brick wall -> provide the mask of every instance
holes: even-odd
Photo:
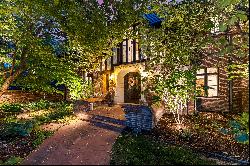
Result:
[[[249,79],[246,78],[241,80],[241,84],[243,88],[242,89],[242,95],[241,99],[242,103],[242,110],[245,111],[249,111]]]
[[[249,110],[249,80],[245,78],[237,78],[233,80],[233,99],[232,97],[233,103],[233,111],[238,112],[245,111]]]
[[[63,96],[58,94],[47,94],[31,92],[26,92],[19,90],[9,90],[9,91],[3,94],[4,95],[0,97],[0,103],[16,103],[20,102],[24,103],[32,101],[36,101],[41,99],[45,99],[51,101],[58,101],[63,100]]]
[[[211,56],[203,56],[201,62],[201,67],[218,67],[218,76],[219,82],[218,97],[208,97],[210,98],[202,97],[198,97],[196,101],[196,105],[197,111],[217,112],[220,111],[229,111],[229,100],[228,96],[229,92],[228,83],[227,77],[228,78],[226,70],[226,65],[228,60],[227,57]],[[188,103],[188,105],[189,113],[194,111],[195,107],[194,105],[194,101],[192,101]]]
[[[201,67],[218,67],[219,83],[218,97],[213,97],[209,98],[203,97],[198,97],[196,101],[197,109],[198,111],[219,112],[229,111],[229,85],[228,74],[227,69],[226,69],[229,61],[228,57],[224,56],[225,57],[219,56],[204,56],[201,62]],[[232,107],[234,112],[242,111],[246,111],[249,110],[249,79],[243,78],[237,78],[232,80],[233,84],[232,93],[233,96],[232,100],[233,104]],[[191,101],[188,106],[189,108],[189,112],[193,112],[194,108],[194,103],[195,102]],[[237,60],[233,59],[233,63],[246,63],[248,62],[244,60],[240,61],[238,58]]]

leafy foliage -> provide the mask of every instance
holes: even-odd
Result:
[[[181,111],[180,107],[188,101],[196,96],[199,92],[195,90],[195,75],[201,64],[201,57],[214,55],[228,57],[232,61],[236,56],[245,60],[248,55],[248,33],[249,35],[248,26],[248,15],[247,11],[249,10],[248,0],[240,1],[241,0],[232,1],[228,0],[210,1],[190,1],[186,0],[178,1],[167,1],[156,0],[150,2],[150,8],[146,10],[146,13],[156,13],[162,20],[161,26],[154,28],[147,26],[147,23],[141,18],[141,23],[136,29],[141,45],[141,51],[144,56],[151,57],[146,63],[146,70],[150,75],[144,79],[145,86],[158,96],[160,97],[170,111],[175,112]],[[247,67],[246,62],[237,62],[228,66],[228,70],[230,78],[235,78],[235,73],[243,77],[247,75]]]
[[[43,115],[41,115],[35,116],[35,120],[36,118],[37,123],[41,124],[50,122],[54,122],[64,118],[65,117],[69,116],[73,114],[72,109],[72,105],[68,105],[62,104],[63,105],[58,105],[56,109],[57,110],[51,110],[47,113]]]
[[[57,89],[57,85],[65,85],[69,89],[70,97],[74,99],[89,95],[89,93],[84,94],[88,88],[76,71],[79,69],[80,59],[73,52],[74,49],[67,44],[65,34],[62,30],[62,28],[54,18],[46,13],[35,12],[35,10],[39,5],[38,1],[34,1],[30,2],[26,1],[16,1],[14,2],[4,1],[1,5],[1,29],[4,28],[0,33],[0,47],[1,51],[0,58],[1,67],[0,69],[2,77],[1,78],[1,93],[7,90],[10,85],[16,85],[26,89],[43,91],[51,93],[59,93],[63,94],[63,92]],[[50,83],[53,81],[57,81],[56,86],[55,86]],[[5,63],[9,63],[8,67],[2,67]],[[87,68],[82,68],[83,72],[87,70]],[[57,38],[65,38],[63,40]]]
[[[226,131],[225,134],[233,134],[237,142],[242,143],[249,144],[249,112],[243,112],[240,118],[236,121],[235,120],[229,121],[230,130]]]
[[[32,132],[33,128],[33,123],[30,121],[23,121],[25,122],[19,121],[12,121],[8,122],[8,121],[2,124],[0,130],[1,134],[0,138],[2,139],[6,139],[18,137],[23,137],[27,136]]]
[[[86,1],[69,1],[65,0],[55,1],[52,0],[16,1],[11,2],[4,0],[1,6],[1,28],[5,29],[0,33],[1,45],[1,63],[6,62],[11,63],[10,67],[2,69],[1,75],[5,77],[1,79],[2,85],[2,91],[5,91],[10,84],[15,80],[15,84],[31,90],[40,90],[50,92],[62,93],[54,87],[50,85],[50,81],[58,81],[57,85],[65,84],[69,90],[71,99],[81,98],[80,93],[86,93],[81,96],[89,96],[88,87],[76,73],[76,71],[85,72],[91,72],[97,68],[101,59],[106,58],[112,55],[112,48],[116,46],[124,37],[132,34],[131,27],[137,22],[137,18],[141,16],[141,12],[144,8],[145,0],[114,1],[110,2],[106,1],[100,6],[96,0]],[[58,44],[55,39],[55,34],[49,33],[53,29],[61,32],[65,35],[56,34],[58,37],[64,37],[68,40]],[[19,75],[25,71],[26,78]]]
[[[38,145],[40,145],[44,140],[54,134],[52,133],[54,132],[49,131],[35,130],[35,134],[36,138],[32,143],[33,148],[34,147],[38,147]]]
[[[4,163],[0,163],[0,165],[19,165],[23,159],[24,158],[13,156],[11,157],[6,161]]]
[[[35,110],[48,109],[50,106],[51,105],[53,104],[49,102],[49,101],[41,99],[42,100],[40,100],[36,102],[32,102],[28,103],[25,107],[32,110]]]
[[[5,104],[0,105],[0,110],[4,111],[5,112],[12,112],[17,113],[22,111],[22,105],[20,104],[14,103],[16,104],[9,104],[5,103]]]
[[[26,111],[19,115],[27,114],[29,118],[24,120],[22,116],[21,117],[11,114],[5,114],[1,117],[0,130],[1,134],[0,135],[0,142],[4,143],[10,151],[2,153],[4,149],[1,149],[1,153],[2,155],[0,161],[0,165],[3,164],[3,165],[8,164],[8,165],[15,164],[20,164],[21,158],[17,157],[16,159],[9,156],[14,155],[24,157],[35,148],[39,146],[44,140],[53,134],[53,131],[45,131],[41,129],[41,125],[45,123],[54,122],[64,123],[73,118],[72,111],[72,105],[68,103],[62,102],[52,102],[42,99],[42,100],[25,104],[16,104]],[[5,107],[11,109],[15,104],[5,104]]]

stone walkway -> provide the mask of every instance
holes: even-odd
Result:
[[[94,110],[87,113],[83,112],[78,112],[74,113],[79,117],[79,120],[74,123],[62,127],[51,137],[45,140],[43,144],[35,151],[30,154],[23,162],[22,165],[108,165],[110,160],[110,154],[112,146],[116,139],[124,128],[124,113],[119,105],[112,107],[98,107]]]

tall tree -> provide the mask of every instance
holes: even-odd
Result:
[[[58,40],[53,40],[57,37],[63,37],[57,34],[48,31],[59,29],[57,24],[50,22],[54,19],[48,16],[42,18],[42,15],[31,8],[29,8],[27,1],[20,1],[4,1],[1,5],[1,30],[0,34],[1,44],[1,64],[5,64],[1,69],[1,87],[0,96],[4,93],[13,82],[15,79],[15,84],[21,84],[21,86],[33,90],[40,90],[48,92],[52,92],[63,93],[49,83],[56,80],[58,84],[64,84],[68,86],[73,98],[83,93],[83,88],[85,85],[79,76],[75,72],[77,65],[67,56],[59,58],[56,55],[56,48],[52,48],[55,46],[62,46],[62,44],[54,44],[50,42],[60,41]],[[38,26],[39,22],[45,24],[45,27]],[[6,67],[6,62],[9,62],[9,66]],[[42,32],[43,30],[48,32]]]
[[[55,79],[62,83],[66,83],[74,88],[74,79],[69,76],[75,76],[73,73],[78,67],[85,71],[90,71],[97,68],[101,59],[112,55],[111,49],[119,43],[124,37],[132,34],[131,27],[135,24],[146,1],[142,0],[132,1],[133,0],[123,1],[105,1],[100,6],[96,0],[82,1],[54,0],[47,1],[43,0],[26,1],[24,0],[18,0],[12,1],[4,0],[1,6],[1,29],[3,29],[0,35],[4,41],[11,41],[16,46],[1,54],[1,62],[11,61],[13,68],[6,71],[1,90],[1,95],[5,92],[10,84],[16,79],[20,84],[27,85],[33,88],[43,88],[43,90],[50,91],[51,87],[46,84],[49,80]],[[67,55],[60,59],[56,59],[54,52],[50,45],[44,45],[43,39],[37,35],[35,25],[42,16],[54,20],[59,24],[61,30],[67,34],[68,50]],[[22,71],[29,69],[28,77],[21,79],[18,77]],[[16,56],[7,57],[6,52],[12,53],[17,52]],[[37,78],[45,81],[36,82]],[[19,65],[21,61],[23,65]],[[7,47],[1,50],[6,50]]]

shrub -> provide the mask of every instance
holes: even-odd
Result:
[[[20,104],[3,104],[1,105],[0,106],[0,110],[2,110],[4,112],[10,112],[15,113],[23,111],[22,110],[22,105]]]
[[[249,135],[249,112],[243,112],[240,118],[239,117],[239,122],[244,130],[246,130],[246,131]]]
[[[59,119],[63,119],[65,117],[73,114],[72,107],[73,106],[65,103],[58,103],[54,105],[56,110],[52,111],[47,114],[38,116],[35,117],[36,120],[43,124],[43,123],[47,123],[53,121],[58,121]]]
[[[29,121],[23,122],[15,121],[17,122],[10,121],[9,123],[8,121],[4,123],[0,126],[0,131],[1,133],[0,138],[2,139],[6,139],[18,137],[23,137],[27,136],[32,132],[33,128],[33,122]]]
[[[39,130],[35,130],[35,133],[34,131],[36,139],[32,142],[32,146],[35,147],[36,147],[41,144],[44,140],[54,134],[53,133],[52,131],[45,131]]]
[[[224,134],[232,134],[237,142],[245,144],[249,144],[249,113],[247,112],[243,112],[241,116],[236,120],[230,120],[229,123],[229,129],[221,128],[221,132]]]
[[[36,102],[32,102],[26,105],[27,108],[34,110],[48,109],[50,107],[51,103],[49,101],[41,99],[42,100],[40,100]]]
[[[249,112],[243,112],[241,116],[238,120],[233,123],[231,123],[231,125],[232,131],[237,142],[245,144],[249,144]]]

